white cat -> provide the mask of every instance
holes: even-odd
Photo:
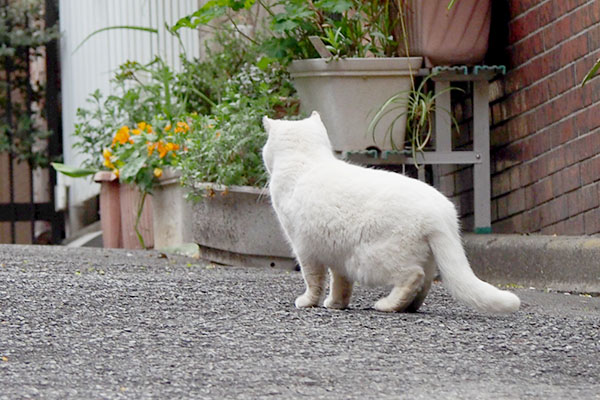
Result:
[[[296,308],[318,306],[323,290],[327,267],[331,275],[330,292],[324,303],[325,307],[343,309],[349,304],[354,281],[369,285],[387,285],[393,287],[389,295],[377,301],[374,307],[380,311],[416,311],[422,304],[430,287],[437,265],[441,272],[444,283],[455,298],[480,311],[501,313],[516,311],[520,305],[520,299],[512,293],[500,290],[476,277],[470,267],[462,246],[455,207],[447,198],[431,186],[400,174],[356,166],[337,159],[333,153],[326,129],[316,111],[309,118],[298,121],[272,120],[264,116],[263,123],[268,134],[268,140],[263,150],[263,159],[270,176],[270,195],[278,218],[300,264],[306,285],[306,292],[295,300]]]

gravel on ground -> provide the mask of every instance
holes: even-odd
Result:
[[[336,311],[319,308],[298,310],[293,307],[294,300],[304,289],[300,272],[218,266],[200,260],[166,257],[158,252],[54,247],[0,245],[0,399],[182,398],[209,399],[513,399],[600,399],[600,298],[515,287],[524,304],[518,313],[503,316],[483,315],[456,303],[441,284],[435,284],[420,312],[413,314],[387,314],[374,311],[371,307],[385,293],[384,289],[357,287],[349,310]]]

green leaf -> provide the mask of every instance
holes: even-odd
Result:
[[[600,68],[600,59],[598,59],[595,64],[585,76],[581,84],[581,86],[585,85],[587,82],[595,76]]]
[[[300,24],[295,21],[290,19],[282,18],[280,18],[273,21],[272,28],[275,32],[282,32],[291,31],[297,28]]]
[[[224,15],[228,8],[236,12],[243,9],[250,9],[254,4],[256,0],[210,0],[195,12],[179,19],[171,29],[174,32],[183,27],[194,29],[201,25],[205,25],[217,18]]]
[[[336,13],[343,13],[347,11],[352,8],[353,4],[351,0],[321,0],[319,1],[315,1],[315,7],[323,10],[327,12]]]
[[[157,34],[158,30],[154,28],[149,27],[133,26],[119,25],[121,26],[111,26],[102,28],[95,31],[90,34],[73,50],[72,55],[88,40],[95,35],[104,31],[119,29],[137,30],[144,31]]]
[[[56,171],[68,176],[76,178],[83,177],[94,174],[99,171],[95,169],[81,168],[69,166],[61,163],[52,162],[51,165]]]
[[[267,70],[269,67],[276,59],[269,57],[265,57],[267,56],[260,58],[257,63],[256,66],[263,71],[267,71]]]
[[[126,181],[131,179],[135,177],[144,165],[146,161],[147,157],[141,155],[139,151],[135,151],[127,160],[126,164],[122,168],[120,171],[120,176],[122,180]]]

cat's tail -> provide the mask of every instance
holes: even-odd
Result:
[[[459,234],[457,221],[444,221],[438,229],[429,235],[429,244],[441,273],[444,284],[451,293],[453,297],[471,307],[483,312],[498,313],[507,313],[517,311],[520,306],[520,300],[516,295],[510,292],[501,290],[479,279],[471,269],[463,248]]]

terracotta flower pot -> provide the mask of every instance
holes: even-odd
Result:
[[[409,55],[414,56],[423,56],[427,67],[438,65],[455,65],[459,64],[472,65],[482,62],[487,51],[491,17],[491,0],[458,0],[449,11],[447,8],[449,0],[406,0],[406,17],[409,45]],[[399,46],[399,53],[404,54],[405,50],[403,42]]]
[[[116,175],[109,171],[102,171],[94,174],[94,181],[101,184],[100,199],[100,206],[101,224],[103,235],[103,247],[108,248],[119,248],[138,249],[142,248],[135,232],[135,224],[140,197],[140,193],[134,185],[121,185]],[[146,196],[145,204],[140,221],[139,228],[147,248],[154,247],[152,220],[152,200],[151,196]]]
[[[135,226],[139,204],[142,196],[136,185],[126,184],[120,186],[121,227],[122,231],[123,247],[129,249],[141,249],[143,248],[135,230]],[[152,196],[147,195],[144,201],[144,205],[138,227],[138,229],[143,238],[146,248],[154,248],[153,217],[153,201]]]

